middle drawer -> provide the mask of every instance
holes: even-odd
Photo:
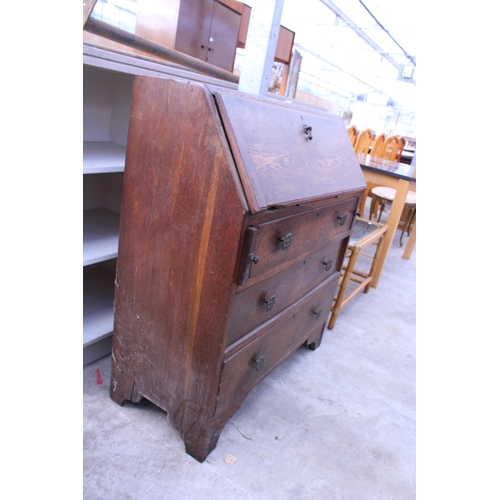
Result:
[[[333,239],[322,245],[276,274],[241,291],[235,295],[232,309],[226,345],[229,346],[260,325],[266,322],[301,298],[308,292],[335,273],[339,273],[342,263],[341,257],[348,242],[348,237]]]

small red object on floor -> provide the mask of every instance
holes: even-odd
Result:
[[[102,385],[102,381],[101,376],[99,369],[96,369],[97,383],[97,385]]]

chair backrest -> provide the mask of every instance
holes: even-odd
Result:
[[[396,156],[396,161],[399,162],[400,162],[402,153],[404,149],[406,142],[404,138],[400,136],[400,138],[399,136],[400,143]]]
[[[379,157],[383,157],[383,154],[385,150],[385,143],[386,137],[384,133],[379,133],[381,134],[376,135],[373,146],[370,153],[371,156]]]
[[[397,155],[400,148],[402,152],[401,142],[399,136],[395,135],[392,135],[386,138],[384,150],[380,157],[389,160],[396,161]]]
[[[348,135],[353,147],[355,146],[355,143],[359,132],[358,131],[356,126],[354,125],[349,125],[347,128]]]
[[[370,150],[371,144],[374,138],[374,136],[370,129],[366,129],[359,133],[355,143],[354,150],[356,154],[369,154]]]

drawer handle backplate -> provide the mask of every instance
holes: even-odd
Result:
[[[329,261],[323,262],[324,267],[325,265],[325,270],[328,271],[332,268],[333,263],[332,259],[327,260]]]
[[[338,219],[340,220],[340,224],[341,226],[345,224],[347,220],[348,216],[348,214],[344,214],[343,216],[337,216],[337,220]]]
[[[268,312],[272,310],[276,302],[276,297],[277,296],[273,295],[268,299],[265,299],[264,297],[263,301],[266,305],[266,311],[268,311]]]
[[[303,127],[304,132],[307,136],[308,140],[312,140],[312,127],[304,124]]]
[[[260,356],[260,357],[255,359],[254,363],[254,367],[256,371],[260,371],[263,367],[266,359],[265,356]]]
[[[292,243],[293,239],[293,235],[291,232],[286,235],[286,236],[278,238],[280,239],[278,240],[282,242],[282,250],[287,250],[290,246]]]
[[[251,262],[255,264],[259,264],[257,263],[260,261],[260,257],[255,255],[252,252],[248,257],[249,262]]]
[[[320,318],[322,310],[320,306],[319,308],[315,309],[313,313],[314,317],[315,315],[316,320],[318,320]]]

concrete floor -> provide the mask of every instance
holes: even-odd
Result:
[[[109,397],[111,359],[107,357],[84,368],[83,496],[85,500],[167,499],[198,500],[211,499],[312,500],[403,500],[416,499],[416,248],[410,260],[403,259],[398,230],[378,286],[367,294],[361,293],[341,311],[334,329],[325,331],[321,346],[315,352],[302,347],[252,391],[240,409],[226,425],[215,449],[202,465],[185,453],[183,443],[164,412],[145,400],[138,404],[116,405]],[[104,384],[97,386],[96,369],[100,372]],[[231,465],[224,460],[228,454],[238,460]]]

